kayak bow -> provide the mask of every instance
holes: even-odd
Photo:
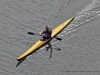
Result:
[[[26,57],[32,53],[45,44],[49,41],[49,40],[44,41],[41,41],[39,40],[29,48],[15,60],[19,60],[18,61],[20,60],[21,60],[21,59]],[[67,20],[63,23],[54,28],[52,31],[51,39],[50,40],[53,39],[53,38],[65,28],[74,18],[75,17],[71,17],[71,18]]]

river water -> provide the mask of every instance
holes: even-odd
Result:
[[[0,3],[0,75],[100,75],[100,21],[100,1],[98,0],[1,0]],[[50,42],[51,46],[47,47],[49,46],[47,45],[41,48],[37,51],[28,57],[20,63],[16,60],[17,57],[27,49],[34,43],[39,39],[42,38],[39,36],[33,35],[29,35],[26,33],[30,31],[36,33],[41,32],[44,30],[46,25],[50,25],[51,28],[53,28],[60,24],[71,17],[75,15],[75,19],[56,37],[58,37],[62,38],[62,41],[57,41],[59,40],[54,39]]]

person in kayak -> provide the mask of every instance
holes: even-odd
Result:
[[[51,38],[52,31],[50,27],[49,29],[49,26],[46,26],[46,30],[41,33],[41,34],[39,35],[43,37],[39,40],[43,41],[47,40]]]

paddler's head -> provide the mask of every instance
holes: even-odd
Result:
[[[49,26],[46,26],[46,30],[49,30]]]

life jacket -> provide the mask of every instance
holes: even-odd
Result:
[[[46,30],[42,33],[44,33],[46,37],[51,37],[52,32],[50,28],[49,30]]]

